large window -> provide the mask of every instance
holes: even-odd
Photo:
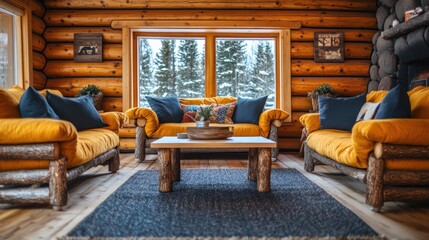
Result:
[[[1,8],[0,9],[0,87],[7,88],[17,84],[17,39],[16,35],[17,21],[17,17],[13,14]]]
[[[134,34],[134,39],[136,68],[134,72],[135,86],[135,106],[148,106],[145,96],[170,96],[175,95],[179,97],[203,97],[220,96],[249,97],[254,98],[268,95],[267,108],[280,107],[276,98],[279,94],[278,90],[279,82],[278,70],[279,66],[277,59],[278,53],[278,33],[269,32],[233,33],[229,31],[218,31],[214,32],[206,31],[194,32],[138,32]]]

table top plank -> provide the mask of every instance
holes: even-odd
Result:
[[[151,148],[275,148],[277,144],[276,142],[266,138],[256,136],[258,137],[231,137],[227,139],[221,140],[199,140],[183,139],[179,139],[176,137],[163,137],[151,143]]]

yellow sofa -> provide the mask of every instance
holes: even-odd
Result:
[[[154,140],[166,136],[175,136],[179,133],[187,132],[186,128],[189,126],[195,126],[195,123],[166,123],[160,124],[157,116],[155,112],[149,108],[141,107],[128,109],[125,113],[130,120],[136,120],[136,160],[141,161],[145,160],[146,148],[148,148],[148,151],[153,151],[150,147],[150,143]],[[254,124],[246,124],[242,123],[236,124],[219,124],[211,123],[210,126],[234,126],[234,136],[262,136],[277,141],[277,128],[281,126],[282,122],[290,115],[286,112],[279,109],[271,109],[269,110],[265,110],[260,116],[258,125]],[[185,105],[218,104],[226,104],[236,102],[237,98],[225,96],[226,97],[198,98],[180,98],[179,100],[180,104]],[[277,158],[278,152],[278,148],[272,150],[272,159]]]
[[[418,87],[408,92],[411,105],[411,119],[396,119],[368,120],[357,122],[351,132],[329,129],[320,129],[319,113],[304,114],[300,119],[307,132],[307,137],[304,148],[305,171],[313,172],[315,165],[324,164],[330,165],[355,178],[367,183],[367,194],[366,201],[374,211],[379,211],[385,201],[395,201],[422,200],[429,199],[429,87]],[[366,102],[381,102],[388,91],[374,91],[367,94]]]
[[[72,123],[67,121],[45,118],[20,118],[18,107],[19,100],[24,92],[22,88],[16,86],[8,90],[0,88],[0,185],[33,185],[33,187],[0,188],[0,202],[11,203],[50,203],[54,209],[59,210],[67,203],[67,181],[73,179],[91,167],[101,164],[109,164],[109,171],[116,172],[119,167],[119,154],[118,150],[119,142],[118,131],[125,117],[122,113],[112,112],[102,113],[101,117],[108,126],[101,128],[85,130],[78,132]],[[48,182],[48,187],[34,187]],[[62,95],[58,91],[50,90],[53,94]],[[40,92],[45,96],[46,90]]]

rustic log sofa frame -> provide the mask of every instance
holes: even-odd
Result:
[[[155,141],[157,139],[152,139],[147,137],[145,131],[146,119],[141,118],[139,119],[130,119],[130,123],[136,127],[136,146],[135,151],[136,161],[140,162],[144,161],[146,157],[146,153],[151,153],[155,154],[157,150],[150,147],[151,142]],[[271,123],[270,131],[269,135],[269,139],[278,142],[278,128],[282,126],[282,122],[279,120],[273,120]],[[278,146],[271,150],[271,155],[272,161],[276,161],[279,154],[279,150]],[[237,152],[246,151],[243,149],[221,149],[221,151],[239,151]],[[187,149],[184,151],[192,151],[192,149]],[[211,148],[210,151],[214,151]]]
[[[16,160],[25,160],[29,159],[36,160],[49,160],[49,169],[27,170],[0,172],[0,185],[14,185],[21,186],[26,185],[25,187],[0,189],[0,202],[19,204],[48,204],[52,205],[54,210],[62,210],[62,207],[66,205],[68,199],[67,188],[67,181],[74,179],[90,168],[99,165],[109,165],[109,172],[116,172],[119,168],[120,161],[118,148],[111,149],[88,162],[82,165],[67,170],[66,165],[66,157],[60,156],[59,143],[39,143],[41,144],[11,145],[0,145],[0,151],[1,161]],[[48,184],[47,188],[42,184]]]
[[[367,188],[366,195],[366,203],[370,205],[372,210],[378,212],[386,201],[412,201],[429,200],[429,172],[407,171],[390,171],[385,168],[384,160],[389,159],[406,159],[415,158],[429,159],[429,146],[418,146],[400,145],[381,143],[376,143],[373,153],[370,154],[367,169],[360,169],[348,166],[337,162],[331,159],[321,155],[312,149],[304,142],[304,167],[307,172],[313,172],[316,165],[329,165],[339,170],[345,174],[365,183]]]

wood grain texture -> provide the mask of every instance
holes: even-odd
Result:
[[[35,184],[48,183],[49,181],[50,176],[48,171],[44,170],[21,170],[17,171],[14,171],[0,172],[0,184],[3,185],[28,185]]]
[[[48,61],[44,71],[47,77],[51,78],[60,77],[120,77],[122,74],[122,65],[121,61],[106,61],[95,63],[90,64],[70,61]]]
[[[42,52],[44,49],[46,45],[46,42],[44,38],[40,35],[36,33],[32,33],[32,47],[34,51]]]
[[[429,172],[421,172],[401,171],[386,171],[383,177],[383,182],[388,185],[400,185],[404,186],[407,185],[424,186],[428,186],[429,184]]]
[[[102,109],[105,111],[117,111],[121,112],[124,110],[123,107],[122,98],[118,97],[104,97],[102,103]]]
[[[118,146],[115,150],[115,152],[114,157],[113,157],[108,160],[109,161],[108,165],[109,164],[108,170],[113,173],[115,173],[119,170],[120,164],[119,149]]]
[[[113,29],[109,27],[63,27],[48,27],[43,35],[47,42],[52,43],[72,43],[74,40],[74,33],[102,33],[103,37],[103,43],[122,43],[122,30]]]
[[[429,12],[426,12],[426,13],[399,24],[382,32],[381,35],[384,39],[389,39],[398,38],[398,37],[406,34],[420,27],[427,26],[428,26],[429,22]]]
[[[145,145],[146,139],[146,134],[144,128],[145,127],[137,126],[136,129],[136,133],[135,138],[136,142],[135,151],[136,161],[141,162],[145,160],[146,153],[145,149],[146,149]]]
[[[48,204],[49,202],[49,189],[46,187],[43,188],[31,189],[30,190],[25,188],[23,189],[4,189],[0,190],[0,202],[4,203],[21,204]]]
[[[294,10],[289,11],[271,10],[260,10],[256,11],[250,10],[149,10],[90,10],[52,10],[48,9],[44,17],[47,26],[67,26],[108,27],[112,21],[117,20],[214,20],[229,20],[233,21],[237,20],[246,21],[269,20],[300,21],[303,27],[316,28],[320,27],[329,28],[376,28],[376,22],[373,13],[365,12],[348,12],[346,15],[342,12],[332,11],[309,11],[305,12]]]
[[[380,211],[384,201],[383,196],[383,190],[384,185],[383,181],[384,169],[384,159],[378,159],[372,154],[368,158],[367,180],[366,178],[367,188],[366,202],[372,207],[374,211]]]
[[[159,191],[162,192],[171,192],[172,190],[172,178],[171,157],[171,153],[170,149],[166,148],[167,149],[158,149],[158,155],[159,175]]]
[[[300,60],[292,59],[291,69],[292,77],[305,76],[344,76],[367,77],[370,65],[371,65],[369,60],[346,60],[342,63],[317,63],[312,60]]]
[[[74,56],[73,48],[74,49],[73,43],[48,43],[44,51],[45,56],[51,60],[73,60]],[[103,44],[103,50],[102,54],[103,60],[122,60],[122,44]]]
[[[46,24],[44,22],[42,18],[35,15],[32,15],[32,30],[33,32],[39,34],[37,35],[42,35],[46,28]]]
[[[271,150],[268,148],[261,148],[259,149],[258,158],[258,162],[257,183],[257,190],[260,192],[270,192],[271,190],[271,186],[270,182],[271,178]]]
[[[67,188],[67,173],[66,160],[63,156],[62,158],[56,160],[50,161],[49,168],[50,175],[49,190],[49,202],[55,210],[62,210],[62,207],[67,204],[68,197]]]
[[[347,59],[369,59],[371,56],[373,47],[372,43],[352,43],[344,42],[344,57],[347,61]],[[291,46],[291,57],[294,59],[314,59],[314,42],[293,42]]]
[[[256,148],[249,148],[248,157],[248,180],[255,181],[257,180],[258,166],[258,149]]]
[[[42,143],[38,144],[34,144],[0,145],[0,160],[15,160],[13,159],[21,160],[28,160],[32,159],[37,160],[53,160],[59,158],[59,150],[58,152],[59,147],[57,143]]]
[[[375,157],[379,159],[381,158],[385,159],[410,158],[414,158],[412,159],[418,158],[429,159],[429,146],[402,145],[389,144],[385,143],[377,142],[375,145],[374,149],[374,153]]]
[[[276,125],[274,124],[274,120],[270,127],[269,139],[277,143],[278,141],[278,127],[282,126],[281,125],[281,123],[276,123]],[[272,161],[276,161],[277,159],[278,153],[279,155],[279,150],[277,146],[276,147],[271,149],[271,157]]]
[[[44,89],[47,82],[47,80],[46,76],[42,71],[34,70],[33,71],[33,85],[32,85],[36,90],[40,90]]]
[[[335,88],[341,96],[354,96],[365,92],[367,85],[369,81],[369,76],[355,77],[346,77],[348,76],[340,77],[332,77],[316,76],[312,77],[292,77],[292,83],[291,90],[293,96],[307,96],[309,92],[313,91],[316,87],[324,83],[328,84]]]
[[[35,0],[33,1],[28,1],[28,3],[31,9],[32,9],[32,13],[41,18],[44,14],[45,12],[45,8],[44,4],[40,1],[39,0]]]
[[[291,9],[312,10],[344,10],[351,11],[355,10],[368,11],[376,11],[376,5],[373,1],[351,0],[332,0],[328,2],[321,0],[256,0],[252,1],[232,0],[203,1],[197,0],[190,0],[186,1],[180,0],[170,0],[166,1],[160,0],[140,1],[118,0],[90,1],[80,0],[44,0],[44,4],[49,8],[55,8],[59,9],[72,7],[79,9],[100,9],[104,8],[109,9],[164,9],[221,9]]]
[[[33,54],[33,69],[41,71],[45,66],[47,61],[44,55],[40,53],[34,51]]]
[[[378,31],[370,29],[340,29],[344,34],[344,42],[362,42],[371,43],[374,34]],[[302,28],[298,30],[291,30],[291,38],[292,42],[303,42],[301,41],[310,42],[314,42],[314,32],[335,32],[339,30],[335,28],[328,29],[324,28]]]
[[[172,181],[180,181],[181,177],[181,166],[180,149],[178,148],[174,148],[176,149],[171,149],[171,155],[172,173]]]
[[[68,97],[72,97],[76,96],[81,89],[86,86],[90,84],[95,84],[103,93],[104,97],[118,97],[122,96],[122,78],[116,77],[72,77],[68,78],[50,78],[47,83],[46,88],[56,89],[60,91],[64,96]]]

